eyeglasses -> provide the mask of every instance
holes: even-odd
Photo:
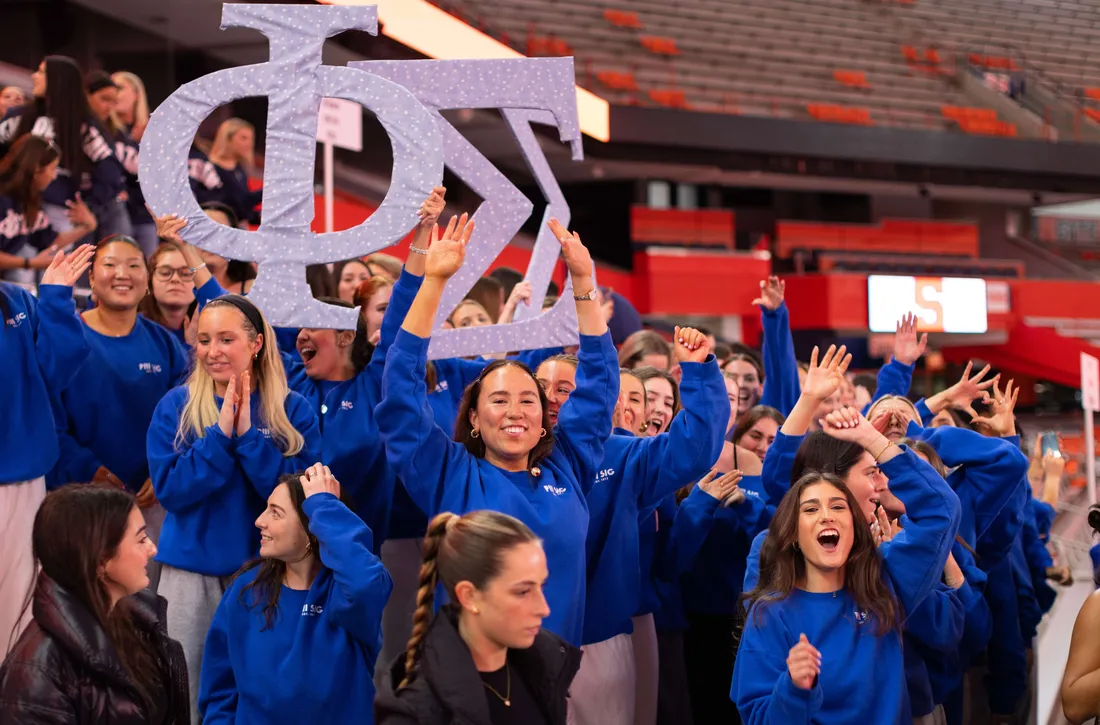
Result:
[[[189,267],[176,268],[165,266],[159,266],[155,268],[154,273],[156,278],[163,281],[169,281],[177,273],[181,281],[186,282],[193,281],[194,273]]]

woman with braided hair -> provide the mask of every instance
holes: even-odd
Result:
[[[444,511],[431,520],[424,541],[413,630],[406,651],[389,668],[375,703],[375,720],[378,725],[431,725],[459,720],[477,725],[565,725],[567,716],[566,696],[580,663],[581,651],[540,626],[550,612],[543,588],[549,574],[541,540],[520,520],[495,511],[481,510],[460,515]],[[441,582],[449,600],[433,620],[435,590]]]

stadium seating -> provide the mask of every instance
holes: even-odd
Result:
[[[594,0],[434,0],[444,9],[475,21],[480,28],[524,51],[523,39],[556,37],[576,54],[578,82],[615,102],[881,126],[900,126],[930,129],[960,129],[960,123],[940,114],[943,106],[967,107],[974,103],[940,77],[951,73],[950,56],[935,48],[905,42],[893,10],[855,0],[768,0],[694,0],[687,2],[656,0]],[[992,124],[980,124],[983,133],[991,132]]]

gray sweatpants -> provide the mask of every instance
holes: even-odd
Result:
[[[389,574],[393,583],[391,594],[383,611],[382,623],[383,639],[381,652],[376,664],[375,677],[376,687],[380,687],[384,674],[400,653],[405,651],[411,633],[418,589],[422,538],[410,539],[388,539],[383,543],[380,554],[381,561]]]
[[[158,593],[167,600],[167,633],[181,644],[186,658],[190,692],[192,721],[195,725],[200,725],[201,721],[197,702],[202,659],[206,638],[216,610],[228,583],[229,577],[211,577],[162,565]]]

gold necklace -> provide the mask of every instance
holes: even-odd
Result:
[[[499,699],[501,700],[506,707],[510,707],[510,668],[506,661],[506,694],[503,696],[487,682],[483,680],[483,685]]]

